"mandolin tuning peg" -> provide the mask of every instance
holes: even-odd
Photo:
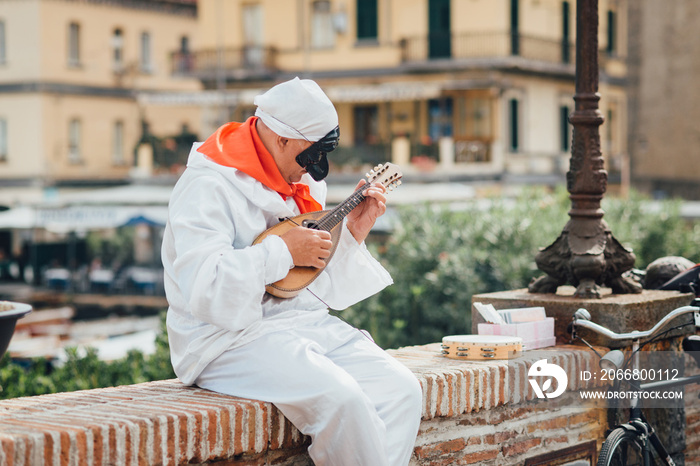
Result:
[[[371,176],[369,172],[365,174],[365,177],[369,178]]]

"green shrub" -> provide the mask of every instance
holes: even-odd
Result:
[[[650,203],[646,198],[634,192],[629,201],[616,198],[604,198],[603,206],[606,211],[604,218],[607,222],[616,238],[627,246],[632,248],[636,256],[636,268],[643,269],[656,259],[671,255],[685,257],[695,262],[700,262],[700,222],[683,219],[680,214],[681,210],[681,200],[668,200],[656,203]]]
[[[471,295],[514,289],[525,288],[531,280],[544,274],[537,269],[534,259],[538,249],[553,244],[569,218],[570,201],[566,191],[559,189],[553,193],[540,189],[528,189],[515,199],[496,198],[466,202],[460,205],[423,205],[398,208],[399,219],[389,242],[374,251],[396,281],[393,286],[340,314],[352,324],[370,331],[379,345],[385,348],[439,342],[444,335],[471,333]],[[697,222],[689,223],[679,217],[680,203],[673,201],[663,202],[659,209],[653,210],[642,196],[634,194],[630,200],[606,198],[602,207],[607,211],[604,217],[615,237],[627,247],[632,247],[637,256],[636,267],[643,269],[656,258],[668,255],[681,255],[695,261],[699,260],[700,228]]]
[[[43,358],[12,362],[7,353],[0,362],[0,399],[37,395],[131,384],[155,380],[175,378],[171,365],[163,312],[161,330],[156,339],[156,352],[146,357],[140,351],[130,351],[123,359],[107,362],[99,359],[96,350],[89,347],[83,355],[75,348],[66,349],[67,359],[64,364],[55,367]]]

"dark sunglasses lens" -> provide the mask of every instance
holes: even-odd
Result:
[[[322,151],[326,152],[330,152],[334,150],[338,146],[339,136],[339,128],[337,127],[332,130],[325,136],[316,143]]]
[[[338,144],[337,140],[331,141],[323,141],[323,140],[316,143],[319,145],[319,149],[324,152],[330,152],[334,150],[337,146]]]

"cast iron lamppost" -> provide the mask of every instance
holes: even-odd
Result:
[[[601,208],[601,202],[607,186],[607,173],[601,153],[599,127],[604,120],[599,110],[598,75],[598,0],[578,0],[576,8],[576,78],[575,109],[568,119],[573,127],[572,154],[570,160],[570,169],[567,173],[567,187],[571,200],[570,219],[555,242],[538,253],[535,258],[538,268],[547,274],[531,282],[529,289],[530,293],[556,293],[558,286],[569,283],[576,286],[575,296],[579,298],[601,298],[600,286],[609,286],[613,293],[641,293],[641,286],[635,281],[622,275],[634,266],[635,255],[615,239],[603,218],[604,212]]]

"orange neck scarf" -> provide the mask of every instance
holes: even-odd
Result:
[[[300,183],[287,183],[282,176],[273,157],[264,146],[255,127],[258,117],[251,117],[244,123],[230,122],[222,126],[199,147],[198,151],[219,165],[236,168],[252,177],[280,194],[283,199],[292,196],[301,213],[321,210],[322,206],[310,195],[308,184]]]

